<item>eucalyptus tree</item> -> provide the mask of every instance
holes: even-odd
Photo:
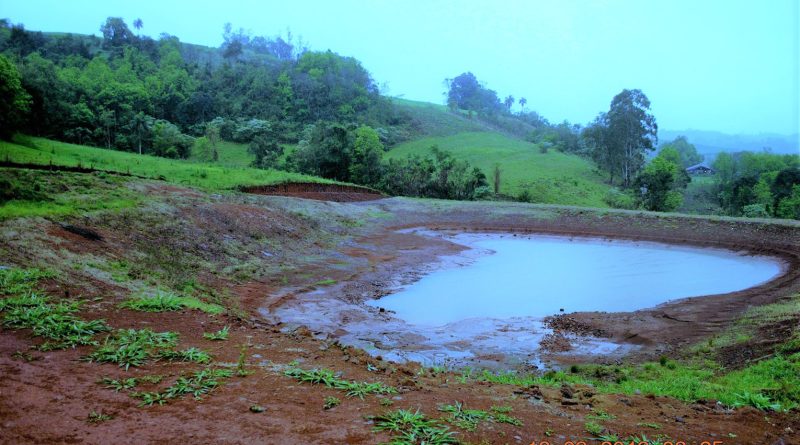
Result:
[[[615,154],[614,158],[619,158],[620,175],[624,187],[630,187],[634,179],[645,163],[645,152],[653,150],[657,142],[657,133],[658,129],[655,117],[650,113],[650,101],[642,91],[638,89],[629,90],[625,89],[614,97],[607,115],[608,125],[607,143],[609,147]]]

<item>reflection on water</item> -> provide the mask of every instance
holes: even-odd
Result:
[[[529,317],[538,318],[564,311],[631,311],[655,306],[672,299],[694,296],[726,293],[748,288],[767,281],[780,273],[782,263],[772,258],[746,255],[726,250],[667,245],[658,243],[547,236],[514,237],[506,234],[461,234],[450,238],[455,242],[473,247],[467,264],[438,270],[397,292],[370,303],[394,311],[397,317],[413,325],[440,326],[462,320],[478,318],[508,319],[514,317]]]

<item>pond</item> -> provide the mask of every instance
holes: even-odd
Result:
[[[782,263],[772,258],[719,249],[691,247],[648,242],[537,235],[517,236],[506,234],[460,234],[447,238],[472,249],[459,256],[461,260],[436,270],[410,285],[369,304],[393,311],[394,316],[410,324],[424,326],[439,326],[470,319],[506,319],[516,317],[540,318],[561,312],[590,311],[620,312],[649,308],[670,300],[694,296],[729,293],[762,284],[781,273]]]

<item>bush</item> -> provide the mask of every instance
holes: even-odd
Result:
[[[603,198],[603,201],[612,208],[633,210],[637,208],[636,199],[632,196],[617,189],[613,188],[608,191]]]
[[[742,210],[743,216],[750,218],[766,218],[770,217],[769,213],[768,213],[764,204],[753,204],[744,206]]]

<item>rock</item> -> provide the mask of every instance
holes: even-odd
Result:
[[[681,416],[676,416],[675,419],[676,422],[679,423],[685,423],[685,419]]]
[[[574,393],[571,387],[566,384],[563,384],[560,390],[561,394],[564,398],[571,399],[574,397]]]

